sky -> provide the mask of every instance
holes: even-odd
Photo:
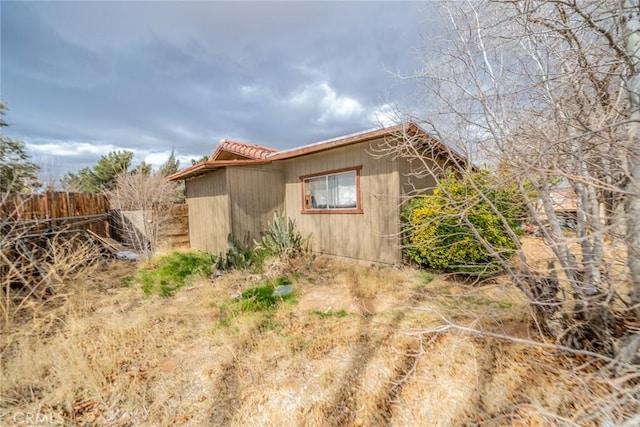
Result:
[[[415,49],[422,48],[428,31],[436,31],[434,2],[352,2],[82,1],[0,2],[0,8],[0,97],[7,106],[5,135],[24,141],[33,159],[41,165],[49,180],[59,180],[65,173],[96,164],[100,156],[114,150],[134,151],[134,164],[143,160],[158,167],[174,148],[183,168],[190,165],[190,159],[209,155],[222,138],[258,144],[278,149],[292,148],[388,124],[393,108],[408,101],[413,85],[398,76],[413,74],[421,65]]]

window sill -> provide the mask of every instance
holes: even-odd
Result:
[[[362,209],[339,209],[319,210],[315,210],[309,209],[311,210],[301,210],[301,214],[307,215],[308,214],[362,214],[364,213]]]

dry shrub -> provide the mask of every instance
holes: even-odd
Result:
[[[112,209],[117,211],[117,230],[123,239],[137,251],[149,257],[161,249],[162,241],[166,236],[167,228],[171,227],[174,214],[171,206],[180,199],[180,190],[177,183],[168,181],[163,175],[139,174],[128,174],[124,173],[117,176],[115,187],[109,194]]]
[[[73,291],[90,285],[93,289],[91,293],[70,293],[63,308],[59,308],[56,314],[64,317],[64,327],[44,340],[36,329],[30,334],[24,334],[4,356],[2,361],[5,380],[3,386],[4,405],[28,412],[39,406],[62,411],[69,420],[81,415],[78,406],[82,402],[93,402],[91,408],[103,405],[105,412],[98,422],[131,420],[141,416],[145,408],[153,404],[140,390],[160,374],[154,370],[170,355],[173,348],[182,340],[189,337],[189,325],[186,321],[178,334],[174,334],[176,318],[172,312],[163,310],[159,303],[143,299],[139,289],[125,288],[111,288],[112,292],[96,296],[101,285],[95,278],[93,283],[75,284]],[[124,403],[128,406],[127,415],[116,410],[109,416],[106,411],[119,407]],[[75,307],[81,308],[77,313]]]
[[[93,270],[101,266],[100,260],[104,261],[100,252],[100,248],[85,235],[81,233],[61,233],[48,236],[35,237],[25,242],[23,247],[7,244],[1,248],[0,270],[7,273],[0,276],[0,285],[2,289],[0,312],[4,321],[3,336],[8,336],[13,328],[26,321],[34,321],[50,315],[50,309],[64,304],[67,297],[67,283],[80,274],[89,274]],[[5,347],[3,341],[0,349]],[[34,258],[37,263],[37,269],[34,263]]]

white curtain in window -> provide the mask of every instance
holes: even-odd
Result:
[[[326,177],[322,177],[318,178],[309,180],[309,189],[311,196],[311,207],[315,209],[323,209],[327,208],[327,198],[326,181]]]
[[[356,171],[338,174],[330,175],[309,179],[307,189],[311,196],[311,209],[334,209],[357,208]]]
[[[356,176],[354,171],[347,173],[329,176],[328,179],[329,192],[330,196],[329,204],[331,208],[356,208],[356,184],[355,180]]]

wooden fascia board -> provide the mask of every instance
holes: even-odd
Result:
[[[230,160],[228,161],[211,161],[203,162],[171,175],[167,179],[171,181],[176,181],[190,178],[201,175],[214,170],[227,167],[251,165],[259,165],[271,163],[271,160]]]
[[[273,161],[280,160],[284,160],[338,148],[369,141],[385,137],[400,129],[400,125],[392,128],[384,128],[366,133],[340,139],[329,141],[325,143],[311,145],[288,151],[274,154],[269,156],[268,159]]]
[[[413,137],[419,137],[423,139],[425,143],[430,145],[444,156],[449,156],[466,166],[467,160],[455,151],[433,137],[412,122],[406,123],[387,128],[384,128],[345,138],[335,140],[324,143],[308,146],[281,153],[275,153],[267,158],[273,161],[290,159],[316,153],[347,146],[370,141],[377,139],[389,137],[403,132],[408,133]]]
[[[379,129],[322,143],[302,147],[282,152],[275,152],[268,156],[266,160],[256,159],[222,161],[218,160],[212,160],[201,163],[169,176],[169,180],[173,181],[190,178],[222,167],[252,164],[266,164],[275,161],[292,159],[312,154],[388,137],[404,132],[416,137],[422,138],[425,144],[444,157],[449,157],[465,166],[469,165],[467,159],[445,144],[436,139],[412,122],[408,122],[391,127]],[[218,146],[211,157],[217,156],[222,151],[232,152]],[[470,165],[473,170],[477,169],[474,165]],[[242,144],[235,141],[228,141],[233,143]],[[240,155],[244,154],[234,153]]]

